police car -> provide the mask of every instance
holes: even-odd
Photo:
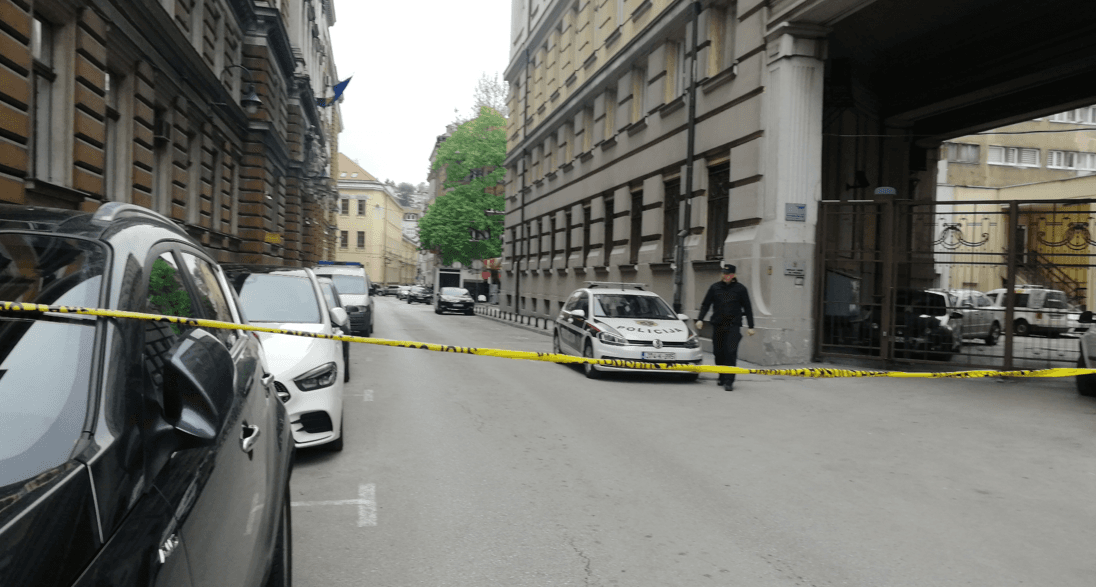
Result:
[[[689,318],[686,314],[675,314],[669,305],[657,294],[645,290],[644,284],[616,282],[585,282],[587,286],[572,293],[556,320],[553,336],[554,353],[601,359],[686,364],[701,364],[702,353],[699,339],[688,324]],[[583,364],[587,378],[597,378],[605,371],[635,371],[625,364],[614,366]],[[695,381],[699,374],[674,372],[688,381]]]

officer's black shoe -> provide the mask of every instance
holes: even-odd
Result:
[[[728,382],[724,382],[723,386],[726,391],[733,391],[733,383]]]

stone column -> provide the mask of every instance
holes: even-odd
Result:
[[[812,357],[814,326],[811,283],[819,277],[813,275],[818,204],[821,197],[821,173],[823,85],[826,28],[784,23],[767,34],[767,79],[762,115],[765,136],[760,171],[763,176],[758,209],[759,223],[731,227],[725,246],[725,257],[737,262],[739,279],[749,287],[759,334],[745,340],[740,357],[761,364],[803,364]],[[738,181],[746,179],[735,169],[736,153],[731,154],[731,201],[735,201]]]

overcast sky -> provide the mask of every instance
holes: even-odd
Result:
[[[335,0],[336,23],[331,31],[336,67],[341,80],[353,75],[341,104],[344,128],[339,138],[340,150],[378,179],[415,184],[426,181],[430,154],[436,138],[454,118],[454,107],[464,114],[470,111],[475,84],[484,72],[502,77],[509,58],[510,0],[421,0],[412,4],[382,0]]]

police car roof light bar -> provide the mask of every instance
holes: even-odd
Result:
[[[337,261],[321,260],[317,261],[317,265],[321,266],[325,265],[332,266],[346,266],[363,267],[362,263],[358,262],[348,261]]]
[[[628,289],[633,288],[639,290],[644,291],[647,286],[645,283],[625,282],[592,281],[585,281],[584,283],[590,288],[609,288]]]

